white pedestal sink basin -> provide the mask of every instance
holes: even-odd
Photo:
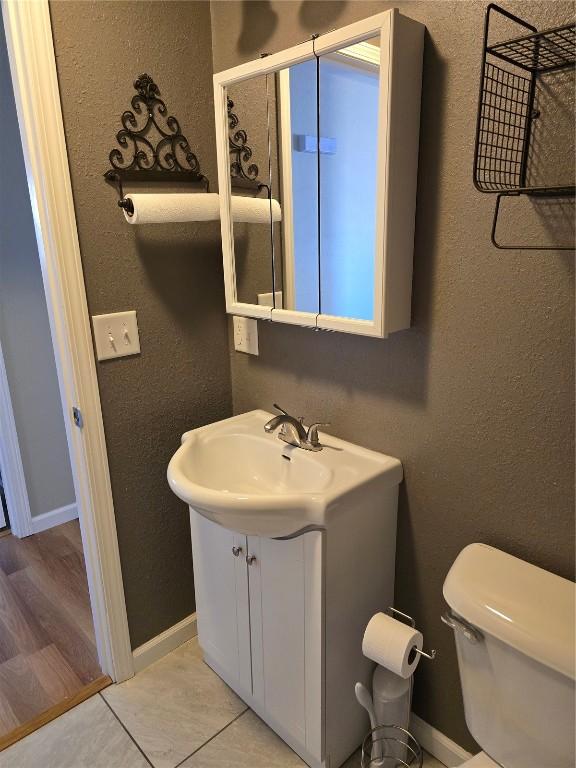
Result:
[[[402,465],[397,459],[365,449],[326,434],[319,436],[324,449],[315,453],[285,444],[277,435],[264,433],[264,425],[273,415],[261,410],[256,410],[187,432],[182,438],[182,444],[169,463],[167,474],[171,490],[197,512],[229,529],[248,535],[275,537],[290,536],[308,527],[326,528],[331,518],[345,506],[349,510],[362,501],[365,493],[373,494],[380,487],[398,486],[402,479]]]

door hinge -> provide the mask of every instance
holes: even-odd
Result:
[[[83,417],[81,412],[79,408],[74,406],[72,409],[74,423],[78,428],[82,428],[83,426]]]

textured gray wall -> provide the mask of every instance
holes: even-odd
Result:
[[[0,334],[32,517],[76,502],[73,482],[44,291],[12,86],[2,20],[0,14],[0,114],[2,118],[2,141],[0,145]]]
[[[443,579],[458,552],[471,541],[484,541],[566,577],[573,576],[574,536],[573,501],[573,253],[497,251],[488,242],[494,198],[475,192],[471,176],[484,2],[281,2],[211,3],[215,72],[301,41],[316,31],[325,31],[395,6],[426,24],[422,118],[412,328],[383,341],[259,322],[260,357],[232,353],[234,412],[280,404],[313,420],[331,420],[333,434],[402,459],[406,478],[400,493],[396,605],[415,616],[426,637],[426,646],[438,649],[438,660],[418,666],[415,694],[415,712],[464,746],[474,747],[465,727],[452,634],[440,621]],[[544,28],[571,20],[571,2],[507,2],[505,6]],[[542,234],[533,222],[543,221],[543,229],[558,230],[562,217],[540,210],[535,213],[525,201],[515,211],[516,233],[509,218],[505,234],[529,237]]]
[[[167,464],[185,430],[226,417],[231,411],[230,382],[219,229],[218,222],[194,225],[130,227],[116,204],[116,192],[102,180],[124,109],[129,108],[135,76],[146,70],[157,82],[171,114],[175,115],[210,180],[216,182],[209,3],[197,2],[57,2],[50,3],[68,151],[90,314],[137,309],[142,355],[97,364],[132,645],[136,647],[194,611],[193,580],[187,507],[170,492],[166,480]]]

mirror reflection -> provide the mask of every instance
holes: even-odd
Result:
[[[380,76],[380,56],[379,37],[349,46],[319,59],[320,187],[320,293],[322,314],[372,321],[374,311],[374,283],[375,269],[379,84]]]
[[[267,76],[263,75],[229,86],[228,91],[228,110],[232,225],[235,265],[237,301],[250,304],[271,304],[273,295],[273,252],[272,219],[280,217],[279,205],[272,209],[269,193],[271,185],[271,167],[269,154],[270,138],[268,126],[267,91]]]
[[[279,71],[275,76],[277,100],[276,120],[281,161],[279,178],[273,189],[277,193],[282,205],[283,217],[281,225],[276,223],[274,227],[282,232],[280,268],[276,270],[276,286],[280,294],[277,308],[314,313],[319,312],[318,227],[318,170],[317,121],[317,62],[313,59]]]
[[[238,301],[309,313],[364,320],[373,320],[377,214],[378,111],[380,76],[380,38],[373,38],[267,75],[258,76],[228,87],[233,226]]]

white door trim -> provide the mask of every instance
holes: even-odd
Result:
[[[32,534],[31,523],[31,514],[26,483],[8,382],[1,342],[0,340],[0,468],[12,532],[19,538]],[[5,525],[3,512],[0,510],[0,526]]]
[[[2,6],[8,50],[50,324],[79,514],[99,659],[103,671],[117,681],[132,677],[134,670],[129,634],[103,425],[66,148],[48,1],[22,2],[7,0]],[[78,429],[71,420],[73,406],[81,410],[84,425]]]

